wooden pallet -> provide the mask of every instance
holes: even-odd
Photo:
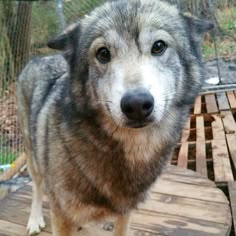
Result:
[[[231,91],[221,93],[204,95],[197,97],[194,106],[191,111],[191,114],[183,130],[181,138],[176,148],[171,162],[173,164],[186,169],[191,169],[208,178],[216,182],[219,187],[224,190],[230,201],[231,208],[233,219],[233,227],[230,234],[236,236],[236,187],[236,124],[236,91]]]
[[[214,113],[218,113],[219,111],[228,110],[236,110],[236,91],[231,91],[227,92],[222,92],[215,94],[210,94],[204,95],[197,97],[196,101],[191,113],[195,115],[204,114],[208,113],[209,114]]]
[[[209,178],[217,183],[225,183],[235,180],[236,160],[236,92],[225,92],[227,93],[211,94],[197,97],[193,110],[183,130],[181,139],[178,144],[172,159],[172,164],[176,165],[183,168],[189,168]]]
[[[201,176],[195,172],[176,167],[170,166],[164,172],[162,176],[154,186],[148,199],[145,203],[140,205],[138,210],[133,213],[131,219],[131,226],[128,236],[135,236],[142,235],[151,236],[229,236],[231,225],[231,214],[228,201],[222,191],[217,188],[213,182]],[[31,186],[27,185],[15,193],[10,194],[9,196],[0,202],[0,235],[9,236],[22,236],[26,235],[26,229],[27,219],[29,215],[31,199]],[[112,232],[104,230],[104,223],[85,226],[78,234],[82,236],[112,236]],[[47,236],[51,235],[51,230],[49,216],[49,208],[46,197],[44,199],[43,210],[46,217],[47,226],[41,236]]]
[[[181,139],[175,151],[171,162],[173,164],[186,169],[191,169],[208,178],[216,182],[218,186],[224,189],[230,200],[234,226],[236,229],[236,184],[235,180],[236,176],[236,91],[231,91],[229,92],[223,92],[215,94],[210,94],[199,96],[196,100],[190,116],[183,130]],[[236,235],[232,230],[231,235]]]

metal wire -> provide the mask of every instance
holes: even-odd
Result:
[[[53,53],[50,49],[46,47],[47,41],[59,33],[69,24],[76,21],[85,14],[98,5],[104,2],[104,0],[49,0],[27,1],[13,0],[9,1],[5,0],[0,0],[0,30],[1,34],[0,41],[0,172],[1,166],[6,165],[6,169],[12,162],[23,150],[22,139],[20,134],[16,111],[15,86],[16,79],[21,70],[30,58],[37,56],[41,56]],[[209,19],[217,20],[217,30],[213,32],[212,37],[205,40],[205,44],[203,52],[206,60],[214,58],[217,58],[217,73],[221,83],[217,86],[209,86],[202,89],[202,94],[223,91],[236,90],[236,82],[229,85],[223,85],[221,80],[224,75],[218,59],[226,56],[231,58],[236,56],[236,43],[230,39],[236,36],[236,0],[227,1],[217,0],[165,0],[177,5],[182,11],[189,11],[196,14],[200,18],[203,14]],[[226,41],[225,45],[221,43]],[[227,51],[227,56],[224,51]]]
[[[214,93],[216,93],[230,91],[236,91],[236,83],[232,84],[223,84],[212,86],[203,87],[200,93],[200,95]]]

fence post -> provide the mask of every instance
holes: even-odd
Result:
[[[65,28],[65,23],[66,25],[65,18],[63,12],[63,4],[62,0],[56,0],[56,5],[57,11],[60,21],[61,30],[62,32]]]
[[[31,28],[32,5],[32,1],[19,1],[18,6],[17,12],[17,16],[15,28],[15,39],[16,39],[12,45],[11,44],[13,54],[15,61],[15,65],[16,77],[22,69],[26,63],[29,57],[30,48]]]

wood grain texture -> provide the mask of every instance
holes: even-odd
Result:
[[[205,139],[205,133],[204,124],[204,120],[203,116],[197,116],[196,119],[196,128],[197,136],[196,134],[197,138],[196,136],[197,141],[204,141]]]
[[[201,114],[201,96],[198,96],[195,101],[194,108],[194,114],[196,115],[197,114]]]
[[[233,221],[234,228],[236,228],[236,182],[230,182],[228,185],[229,193],[230,201],[231,209],[232,213]]]
[[[212,116],[214,119],[213,123],[212,121],[212,125],[213,139],[215,140],[219,140],[217,139],[223,140],[225,139],[225,135],[224,128],[221,117],[220,115],[212,115]]]
[[[236,99],[235,95],[233,91],[228,91],[227,94],[228,99],[231,109],[236,109]]]
[[[196,171],[203,176],[206,177],[208,176],[207,172],[207,168],[206,151],[206,145],[204,141],[197,141],[196,146]]]
[[[227,141],[227,142],[229,150],[230,156],[231,154],[231,159],[235,169],[236,169],[236,134],[228,134],[226,135]]]
[[[186,142],[182,143],[179,153],[178,158],[178,164],[177,162],[178,167],[186,168],[187,170],[188,162],[188,144],[189,143]]]
[[[217,100],[219,108],[219,110],[229,110],[230,108],[227,96],[226,95],[224,92],[220,92],[222,93],[217,93],[216,96],[217,96]]]
[[[187,142],[188,139],[190,135],[190,127],[191,121],[190,117],[189,117],[185,125],[183,130],[182,131],[181,144],[183,142]]]
[[[213,140],[212,143],[213,159],[214,169],[215,181],[218,182],[224,182],[233,181],[234,179],[231,167],[229,155],[227,148],[226,140]]]
[[[129,236],[223,236],[227,235],[231,226],[231,215],[228,201],[222,191],[217,188],[214,183],[194,172],[176,167],[168,166],[164,171],[162,176],[153,186],[148,199],[145,203],[140,204],[139,209],[132,213]],[[30,209],[31,197],[31,186],[28,184],[17,192],[11,194],[0,202],[0,235],[15,236],[26,236],[26,231],[25,229]],[[87,225],[78,233],[78,236],[112,236],[112,232],[104,230],[104,222]],[[44,215],[46,216],[47,228],[39,235],[46,236],[51,235],[51,231],[49,215],[49,208],[46,196],[44,199]],[[114,219],[108,219],[105,223],[112,223]]]
[[[219,111],[218,108],[215,96],[214,94],[208,94],[210,95],[205,95],[205,99],[206,103],[207,113],[217,113]]]
[[[236,125],[233,115],[231,111],[221,111],[221,115],[224,126],[224,129],[226,134],[232,134],[236,133]]]

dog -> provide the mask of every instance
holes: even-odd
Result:
[[[17,96],[19,117],[24,138],[25,150],[28,157],[28,169],[33,181],[33,189],[32,206],[27,228],[30,235],[39,233],[45,226],[42,210],[43,185],[49,198],[53,236],[73,236],[79,227],[91,221],[99,221],[109,216],[116,216],[114,236],[128,236],[129,216],[139,203],[144,201],[150,188],[155,181],[170,158],[195,99],[200,90],[204,77],[204,69],[201,56],[201,42],[203,34],[213,28],[212,23],[194,18],[180,13],[175,6],[159,0],[117,0],[117,1],[105,3],[77,22],[56,38],[49,42],[49,46],[63,51],[61,55],[54,55],[32,60],[23,70],[17,81]]]

